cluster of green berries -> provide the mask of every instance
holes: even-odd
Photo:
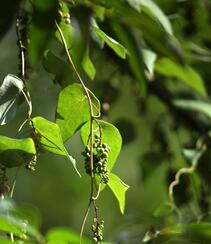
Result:
[[[94,237],[93,235],[93,240],[97,243],[102,243],[103,239],[103,235],[104,221],[102,220],[100,224],[97,220],[96,226],[94,225],[92,225],[92,229],[93,233]]]
[[[95,134],[94,138],[93,149],[93,173],[101,176],[101,181],[106,184],[108,183],[109,179],[109,174],[107,169],[108,155],[110,148],[106,143],[102,143],[99,135]],[[85,158],[85,169],[87,174],[91,175],[90,166],[90,155],[91,157],[90,149],[87,145],[85,149],[85,150],[82,154]]]

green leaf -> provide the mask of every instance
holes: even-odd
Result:
[[[167,202],[166,202],[162,204],[157,208],[156,208],[153,214],[155,217],[162,217],[168,215],[173,211],[173,207],[171,203]]]
[[[194,100],[186,100],[180,99],[177,99],[173,100],[173,105],[181,109],[182,109],[190,111],[197,112],[201,113],[205,115],[209,118],[211,118],[211,104],[206,102]]]
[[[15,117],[19,99],[21,93],[23,89],[24,85],[23,81],[17,77],[13,75],[7,75],[4,79],[4,80],[0,88],[0,125],[3,125],[7,123],[12,119]]]
[[[46,71],[52,74],[55,74],[55,81],[60,84],[61,87],[65,87],[70,84],[70,82],[74,80],[73,76],[73,72],[70,66],[70,65],[60,58],[55,55],[50,51],[46,51],[44,56],[44,60],[43,65]]]
[[[166,32],[172,35],[173,33],[172,29],[171,24],[168,18],[158,6],[153,1],[149,0],[139,0],[141,5],[141,11],[145,12],[147,14],[157,20],[162,25]],[[132,0],[132,1],[130,0],[130,2],[135,2]]]
[[[77,233],[73,231],[68,228],[67,228],[57,227],[59,228],[54,228],[48,231],[47,236],[46,235],[49,244],[58,244],[56,243],[65,244],[69,243],[73,244],[77,244],[80,243],[80,235]],[[91,244],[92,242],[86,238],[84,236],[83,239],[83,243],[86,244]]]
[[[9,167],[13,167],[29,162],[32,158],[32,156],[37,153],[36,152],[35,146],[33,141],[31,138],[21,139],[17,139],[9,138],[4,136],[0,136],[0,163],[5,166],[11,168]]]
[[[88,101],[87,97],[81,85],[79,84],[72,84],[62,90],[59,95],[58,101],[56,118],[56,122],[59,126],[61,130],[61,134],[64,141],[65,141],[69,138],[80,129],[81,126],[90,119],[90,113]],[[100,110],[100,104],[97,98],[90,92],[94,113],[96,115],[98,115]]]
[[[95,76],[96,72],[96,70],[93,63],[92,62],[89,56],[88,51],[87,51],[84,56],[82,63],[83,68],[84,70],[87,74],[91,80],[93,80]]]
[[[0,231],[8,233],[12,233],[17,236],[21,238],[26,239],[27,237],[26,235],[30,236],[34,238],[39,242],[43,241],[43,239],[40,233],[32,226],[25,221],[12,215],[11,213],[8,213],[4,215],[0,214]]]
[[[108,162],[107,164],[108,170],[110,173],[115,163],[120,152],[122,143],[122,139],[120,134],[117,128],[113,125],[107,122],[100,120],[98,120],[98,123],[94,122],[93,125],[94,133],[99,135],[100,130],[99,127],[100,126],[102,130],[102,141],[103,143],[107,143],[110,147],[111,149],[109,153],[108,154]],[[83,144],[86,145],[89,137],[90,131],[90,122],[87,122],[81,129],[81,136]]]
[[[150,50],[146,49],[142,49],[143,60],[146,67],[147,68],[146,73],[147,71],[147,76],[149,80],[152,80],[154,76],[154,70],[155,62],[157,58],[157,57],[156,53],[155,53]]]
[[[80,174],[77,169],[75,159],[71,156],[68,153],[63,143],[59,126],[55,123],[49,121],[41,117],[36,117],[32,119],[33,125],[36,131],[40,137],[41,146],[46,150],[54,154],[65,156],[68,158],[73,165],[74,168],[79,175],[80,177]]]
[[[93,29],[98,36],[111,48],[112,48],[115,53],[120,57],[124,59],[126,58],[126,51],[125,47],[115,40],[106,34],[99,28],[97,24],[94,20],[93,18],[92,25]]]
[[[108,184],[109,187],[114,194],[117,199],[118,200],[121,213],[124,214],[125,206],[126,197],[125,196],[127,189],[128,191],[129,186],[124,183],[118,176],[112,173],[110,173],[110,176]]]
[[[203,96],[205,97],[207,95],[203,80],[202,79],[200,75],[194,70],[190,67],[186,65],[184,66],[182,66],[178,64],[167,58],[163,58],[159,60],[158,61],[155,67],[156,71],[161,74],[168,77],[174,77],[182,81],[186,84],[194,89]]]

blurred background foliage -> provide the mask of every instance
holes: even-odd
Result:
[[[210,221],[211,201],[210,197],[211,189],[211,153],[210,149],[211,111],[210,95],[211,91],[211,0],[180,0],[174,1],[162,0],[106,0],[81,1],[77,0],[67,0],[63,2],[62,16],[58,15],[59,6],[57,1],[47,0],[15,1],[10,0],[1,2],[0,15],[0,76],[2,81],[7,74],[18,74],[18,49],[16,44],[15,19],[20,12],[29,16],[26,22],[28,40],[25,44],[27,49],[27,86],[32,96],[33,108],[33,116],[42,116],[54,122],[58,94],[61,89],[77,79],[67,63],[54,23],[56,17],[65,34],[70,52],[87,85],[101,101],[103,119],[115,124],[122,134],[123,146],[114,170],[130,187],[127,193],[125,216],[119,212],[117,201],[106,188],[102,193],[99,200],[100,213],[105,222],[105,240],[115,243],[141,243],[149,241],[153,243],[211,243],[211,226]],[[85,175],[82,155],[83,147],[78,133],[65,143],[69,152],[76,158],[79,169],[83,177],[80,180],[66,159],[47,153],[39,158],[35,172],[26,171],[24,166],[19,169],[14,197],[18,205],[32,210],[36,224],[43,234],[55,226],[66,226],[78,232],[88,200],[89,188],[89,178]],[[18,134],[17,130],[27,115],[27,103],[21,103],[15,118],[9,123],[0,127],[2,135],[20,138],[26,136],[28,132],[26,128]],[[190,167],[195,163],[197,167],[193,173],[181,176],[180,184],[174,188],[174,199],[177,207],[173,206],[169,198],[169,185],[174,181],[176,172],[180,169]],[[17,169],[10,169],[8,173],[10,186],[14,180]],[[91,216],[86,226],[86,235],[90,236],[90,226],[94,220]]]

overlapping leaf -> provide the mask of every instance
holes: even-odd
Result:
[[[0,136],[0,163],[5,166],[8,167],[13,167],[26,163],[31,160],[33,155],[37,153],[35,147],[34,142],[31,138],[21,139],[17,139],[9,138],[4,136]]]
[[[61,131],[62,139],[65,141],[69,138],[86,122],[90,119],[90,111],[87,97],[81,85],[77,84],[72,84],[62,90],[59,95],[58,101],[56,118],[56,122],[59,126]],[[100,104],[97,98],[90,92],[94,113],[96,115],[98,115],[100,110]]]
[[[77,173],[80,175],[76,167],[76,162],[74,158],[68,154],[68,153],[63,143],[62,137],[61,136],[60,129],[58,125],[45,119],[41,117],[36,117],[32,119],[34,128],[40,137],[40,141],[41,145],[45,150],[58,155],[66,156],[70,161],[73,165]]]

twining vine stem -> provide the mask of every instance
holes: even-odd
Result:
[[[82,242],[82,238],[85,224],[90,210],[91,205],[93,204],[95,212],[96,217],[98,220],[98,210],[95,201],[97,199],[94,195],[94,179],[95,181],[94,175],[93,168],[94,170],[93,161],[93,123],[96,117],[94,114],[92,100],[88,89],[85,85],[73,61],[67,46],[67,44],[63,33],[57,22],[55,21],[56,26],[60,35],[69,62],[75,73],[78,79],[81,84],[84,91],[87,97],[88,102],[89,106],[90,118],[90,131],[89,135],[90,151],[90,164],[91,180],[90,199],[82,222],[80,234],[80,243]],[[97,193],[97,196],[99,196],[99,193]]]

